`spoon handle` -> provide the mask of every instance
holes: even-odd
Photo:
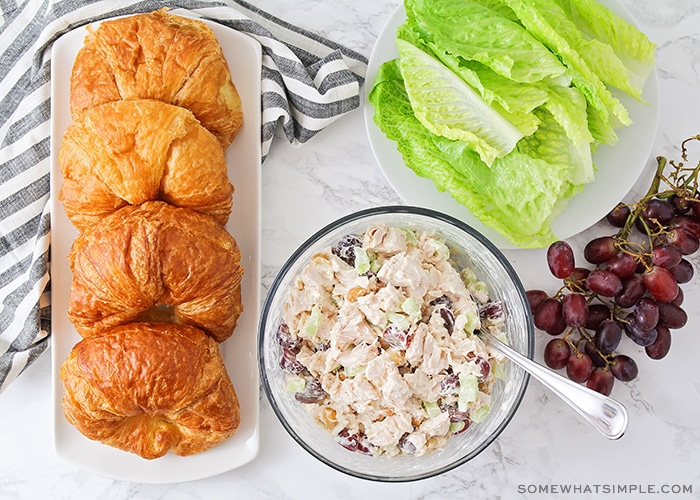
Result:
[[[628,419],[627,410],[623,405],[615,400],[568,379],[537,363],[508,346],[486,331],[482,330],[480,336],[489,342],[492,347],[504,355],[546,386],[561,398],[598,430],[609,439],[619,439],[626,430]]]

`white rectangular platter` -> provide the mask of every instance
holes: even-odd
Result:
[[[68,219],[57,196],[62,180],[57,160],[63,134],[71,122],[69,107],[70,75],[74,60],[87,32],[85,27],[77,28],[58,39],[52,47],[51,154],[51,249],[52,369],[55,450],[60,457],[84,469],[115,479],[145,483],[170,483],[190,481],[213,476],[244,465],[256,457],[259,446],[259,377],[257,357],[257,328],[260,308],[261,152],[260,132],[261,110],[261,46],[253,39],[218,23],[206,21],[214,32],[222,47],[243,105],[244,125],[226,153],[230,179],[235,188],[233,211],[226,228],[236,239],[241,250],[245,272],[242,283],[244,309],[233,336],[222,344],[222,355],[238,396],[241,410],[241,425],[233,437],[206,452],[186,457],[180,457],[170,453],[160,459],[148,460],[87,439],[65,420],[62,405],[63,388],[59,375],[60,367],[72,348],[81,339],[66,316],[72,278],[67,256],[77,232]]]

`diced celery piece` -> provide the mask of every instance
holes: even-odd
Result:
[[[426,411],[429,417],[430,418],[434,418],[438,416],[442,413],[437,403],[433,402],[423,401],[422,405],[423,407]]]
[[[398,328],[402,330],[408,330],[410,327],[410,323],[406,315],[394,312],[387,312],[386,315],[388,320],[390,324],[394,324]]]
[[[464,429],[464,428],[466,424],[464,421],[458,421],[456,422],[451,422],[450,425],[449,430],[450,434],[454,434],[459,432]]]
[[[413,230],[409,229],[405,229],[403,230],[406,235],[406,239],[407,243],[414,245],[418,244],[418,239],[416,234]]]
[[[321,314],[320,308],[316,305],[314,305],[311,310],[311,312],[304,325],[302,330],[305,335],[310,338],[313,338],[317,332],[320,324]]]
[[[505,380],[505,367],[503,363],[493,363],[492,365],[494,377],[499,380]]]
[[[441,241],[437,239],[430,239],[431,242],[434,248],[434,253],[439,259],[443,260],[447,260],[450,256],[450,251],[448,247]]]
[[[479,329],[481,323],[479,318],[478,313],[467,312],[465,315],[467,320],[464,328],[465,332],[469,334]]]
[[[483,405],[470,413],[470,417],[473,422],[477,423],[481,422],[485,419],[488,414],[490,410],[490,405]]]
[[[305,388],[306,382],[304,378],[300,377],[290,377],[287,381],[286,387],[285,388],[288,393],[293,393],[302,392]]]
[[[409,297],[402,302],[401,307],[402,311],[409,315],[413,315],[420,312],[420,305],[416,299],[412,297]]]
[[[461,274],[462,280],[467,286],[477,281],[477,278],[475,273],[472,268],[466,267],[462,269]]]
[[[361,247],[354,247],[355,257],[355,261],[354,266],[359,275],[361,275],[369,271],[371,264],[370,259],[366,251]]]
[[[344,369],[344,373],[347,377],[352,378],[362,373],[365,369],[365,365],[355,365],[357,366],[349,367],[345,367]]]
[[[478,381],[476,375],[472,373],[468,374],[459,374],[458,407],[459,411],[467,411],[468,407],[468,404],[476,400],[478,393]]]

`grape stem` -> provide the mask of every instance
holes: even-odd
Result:
[[[645,250],[654,247],[654,240],[666,232],[663,225],[655,219],[650,220],[658,227],[651,227],[641,215],[648,201],[654,198],[664,199],[675,195],[692,202],[697,202],[695,196],[698,191],[698,180],[700,173],[700,162],[692,169],[684,167],[683,161],[677,163],[662,156],[656,156],[657,164],[655,174],[645,195],[630,206],[630,213],[622,228],[617,232],[615,244],[619,249],[636,257],[646,268],[650,269],[651,253]],[[631,242],[629,238],[637,221],[642,225],[648,239],[647,245]],[[681,158],[686,162],[688,150],[687,144],[692,141],[700,141],[700,134],[684,139],[681,145]],[[663,173],[669,164],[674,167],[668,177]],[[662,180],[670,189],[661,189]]]
[[[631,211],[623,227],[617,232],[617,238],[623,242],[627,242],[633,228],[634,224],[639,217],[644,208],[647,201],[658,195],[662,176],[668,160],[662,156],[656,157],[657,163],[656,171],[650,187],[645,195],[632,205]],[[648,226],[643,219],[642,222],[647,230],[647,234],[651,234]]]

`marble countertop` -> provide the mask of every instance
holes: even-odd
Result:
[[[661,361],[647,360],[641,349],[629,348],[641,366],[638,378],[629,384],[616,383],[612,395],[627,406],[630,418],[628,430],[620,441],[608,441],[533,379],[518,413],[498,439],[475,459],[447,474],[411,484],[382,484],[352,478],[323,465],[300,448],[279,424],[265,397],[261,394],[259,454],[254,461],[238,469],[205,480],[164,485],[121,482],[87,472],[57,457],[53,448],[51,405],[51,356],[46,352],[0,396],[0,499],[68,498],[72,499],[205,499],[228,498],[262,499],[449,498],[641,498],[668,489],[668,498],[700,498],[700,371],[698,367],[700,311],[700,278],[683,287],[689,316],[688,326],[674,332],[671,353]],[[379,169],[369,146],[361,109],[337,121],[301,148],[293,148],[281,137],[273,144],[262,172],[262,285],[265,292],[280,266],[300,243],[322,226],[348,213],[373,206],[402,203]],[[696,0],[621,0],[657,47],[660,120],[648,167],[633,191],[645,192],[657,154],[677,158],[680,141],[700,131],[700,4]],[[395,0],[255,0],[255,5],[289,22],[314,31],[368,56],[382,27],[399,2]],[[556,284],[548,275],[543,250],[505,250],[506,256],[517,270],[526,288],[555,288]],[[590,237],[607,230],[597,226],[567,240],[579,251]],[[539,361],[547,335],[539,333],[536,348]],[[700,273],[700,255],[693,256],[696,273]],[[562,493],[568,486],[573,494]]]

